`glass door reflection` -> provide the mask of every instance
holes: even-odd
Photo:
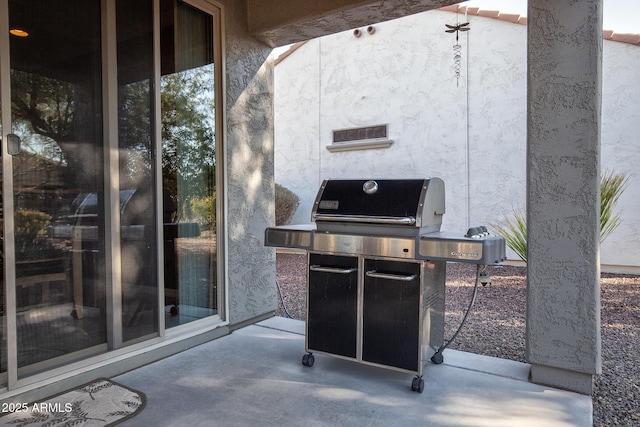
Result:
[[[158,264],[156,206],[156,154],[154,134],[153,82],[154,77],[153,34],[153,2],[149,0],[139,1],[119,0],[116,4],[116,25],[118,69],[118,128],[120,200],[120,236],[122,299],[122,337],[125,342],[159,334],[159,292],[157,268]]]
[[[9,0],[9,25],[28,29],[28,37],[10,36],[11,132],[21,138],[20,153],[12,156],[13,174],[14,248],[4,248],[15,252],[15,293],[17,345],[17,366],[26,374],[72,360],[78,352],[106,343],[103,176],[100,0],[48,2]],[[106,351],[106,345],[95,350]]]
[[[172,327],[217,314],[218,310],[216,200],[215,122],[214,39],[214,16],[181,1],[161,0],[161,49],[162,53],[161,78],[162,159],[165,269],[164,268],[166,327]]]
[[[4,208],[3,187],[4,183],[3,176],[3,168],[0,163],[0,263],[1,267],[0,272],[0,334],[2,338],[0,341],[0,376],[6,375],[7,367],[7,334],[6,285],[5,279],[6,275],[5,249],[4,212]],[[2,95],[3,89],[0,84],[0,136],[4,135],[2,123],[3,115]],[[2,161],[3,150],[0,148],[0,161]],[[3,46],[0,46],[0,55],[2,55]],[[1,384],[6,381],[0,381]]]

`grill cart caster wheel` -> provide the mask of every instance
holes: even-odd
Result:
[[[170,312],[171,316],[176,316],[179,312],[179,310],[177,306],[174,306],[170,308]]]
[[[423,378],[419,377],[417,377],[412,380],[412,384],[411,389],[416,392],[422,393],[424,389],[424,382]]]
[[[315,357],[311,354],[305,354],[302,358],[302,363],[304,366],[311,367],[314,365]]]
[[[442,353],[438,352],[437,352],[432,356],[431,361],[435,364],[442,364],[443,362],[443,357]]]

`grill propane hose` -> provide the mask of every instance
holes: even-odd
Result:
[[[436,352],[431,358],[431,361],[435,364],[439,364],[443,363],[443,357],[442,353],[455,339],[463,327],[466,322],[469,315],[474,304],[478,289],[478,285],[481,281],[481,276],[483,285],[486,283],[487,276],[484,272],[485,266],[478,264],[477,266],[475,283],[471,299],[468,307],[461,323],[451,339],[440,347]]]

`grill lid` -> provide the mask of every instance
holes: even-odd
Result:
[[[344,228],[362,226],[375,227],[379,226],[392,227],[389,229],[406,228],[413,230],[409,233],[439,231],[445,209],[444,192],[444,182],[439,178],[424,179],[366,180],[325,180],[319,189],[312,212],[312,221],[316,222],[318,230],[329,231],[348,231]]]

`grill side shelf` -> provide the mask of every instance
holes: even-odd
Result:
[[[307,224],[303,225],[291,225],[270,227],[266,228],[264,243],[266,247],[278,247],[303,249],[307,250],[311,248],[313,241],[313,233],[315,230],[315,224]]]
[[[500,235],[490,235],[478,238],[472,237],[465,237],[457,234],[441,232],[422,235],[418,240],[417,259],[437,260],[488,265],[489,264],[496,264],[506,260],[506,245],[504,237]]]

